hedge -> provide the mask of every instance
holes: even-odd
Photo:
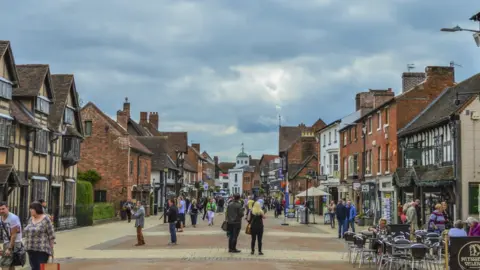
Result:
[[[93,187],[91,183],[86,181],[82,181],[78,180],[76,187],[76,210],[77,226],[93,226]]]
[[[93,220],[97,220],[110,219],[114,217],[115,217],[115,208],[113,204],[114,203],[95,203],[93,209]]]

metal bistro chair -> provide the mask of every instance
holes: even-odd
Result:
[[[389,265],[389,269],[392,269],[393,264],[398,265],[405,265],[406,262],[408,258],[408,254],[407,254],[406,250],[400,250],[395,248],[394,246],[397,245],[404,245],[412,243],[409,240],[405,239],[397,239],[390,243],[387,243],[386,249],[387,257],[385,264],[383,266],[381,265],[380,269],[384,266]]]
[[[419,269],[425,269],[424,266],[425,267],[430,270],[430,264],[427,260],[428,250],[429,250],[427,246],[423,244],[419,243],[417,243],[412,245],[410,249],[411,253],[411,258],[410,256],[411,264],[411,269],[417,269],[415,266],[419,266],[420,265],[423,267]]]
[[[365,246],[367,239],[368,238],[362,235],[355,235],[354,238],[354,242],[355,248],[354,250],[355,254],[354,263],[353,261],[354,267],[358,260],[359,258],[359,269],[365,262],[365,260],[368,260],[370,266],[373,261],[374,258],[377,251],[372,248],[372,246],[374,242],[373,241],[369,241],[369,245],[367,249]]]
[[[344,258],[345,254],[347,255],[349,263],[350,262],[352,262],[352,253],[355,247],[354,243],[354,239],[355,233],[349,231],[344,233],[345,247],[345,251],[342,256],[342,260]]]

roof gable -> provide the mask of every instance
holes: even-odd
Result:
[[[300,137],[301,137],[301,128],[299,127],[285,126],[281,126],[279,132],[279,152],[282,152],[286,150]]]
[[[55,96],[53,103],[50,107],[50,113],[48,118],[49,124],[52,128],[58,128],[61,123],[62,118],[66,107],[68,102],[67,100],[69,95],[73,97],[72,103],[75,105],[77,110],[79,107],[75,97],[74,88],[74,84],[73,75],[59,74],[55,74],[51,76],[51,79]],[[77,125],[79,124],[79,119],[76,119]]]
[[[129,133],[119,124],[107,115],[101,110],[92,102],[88,102],[81,110],[81,111],[91,108],[101,116],[111,125],[116,129],[122,134],[125,135]]]
[[[41,88],[44,83],[47,87],[47,96],[50,100],[54,100],[54,94],[52,90],[53,86],[52,85],[50,74],[49,65],[43,64],[28,64],[26,65],[18,65],[16,66],[18,74],[20,87],[13,89],[13,96],[24,97],[34,97],[38,95]]]
[[[11,82],[15,85],[13,86],[18,86],[19,82],[18,74],[17,71],[14,58],[13,53],[11,49],[11,45],[9,41],[0,40],[0,59],[3,57],[7,66],[7,69],[11,78]]]
[[[317,155],[315,154],[314,154],[305,159],[303,163],[299,165],[291,176],[289,176],[289,179],[293,179],[298,176],[299,173],[314,159],[318,161]]]
[[[452,87],[447,88],[436,98],[418,115],[402,129],[398,132],[398,136],[403,136],[423,130],[423,129],[435,126],[449,120],[450,116],[456,113],[463,108],[465,104],[469,102],[472,98],[476,96],[475,94],[463,94],[458,96],[459,103],[457,106],[454,102],[456,98],[456,93],[463,93],[474,92],[480,88],[480,73],[479,73],[463,81]]]

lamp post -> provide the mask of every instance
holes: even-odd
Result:
[[[305,214],[305,224],[308,225],[309,223],[309,199],[308,194],[309,184],[313,178],[316,178],[316,171],[311,170],[310,169],[305,177],[306,190],[306,194]]]
[[[284,226],[288,226],[287,220],[287,216],[289,204],[289,192],[288,187],[289,189],[288,178],[288,151],[284,151],[286,152],[281,153],[282,166],[281,168],[283,175],[283,181],[285,181],[285,186],[284,197],[285,201],[284,212],[284,222],[280,225]]]
[[[168,203],[166,203],[167,193],[167,187],[168,179],[167,181],[168,172],[168,168],[164,168],[164,173],[162,178],[161,176],[161,183],[163,183],[163,191],[162,189],[163,198],[161,198],[163,207],[163,212],[164,224],[167,224],[167,218],[166,214],[168,206]]]
[[[457,25],[457,26],[450,28],[441,28],[440,31],[445,32],[460,32],[462,31],[467,32],[471,32],[475,33],[473,35],[474,40],[476,43],[477,47],[480,47],[480,30],[466,29],[463,28]],[[480,12],[471,17],[470,20],[477,22],[479,22],[479,27],[480,25]]]
[[[176,157],[177,157],[176,161],[176,165],[179,171],[178,172],[177,177],[175,177],[175,193],[177,199],[179,195],[179,181],[182,177],[183,179],[183,171],[184,157],[184,153],[177,150],[176,153]]]

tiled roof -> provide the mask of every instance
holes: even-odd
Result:
[[[0,58],[3,57],[6,52],[8,47],[9,47],[9,41],[0,40]]]
[[[153,154],[150,150],[137,140],[134,136],[130,135],[128,135],[129,139],[130,147],[142,153],[150,155],[154,155]]]
[[[45,81],[49,72],[49,66],[45,64],[30,64],[26,65],[17,65],[16,67],[20,82],[20,88],[13,88],[13,96],[37,96],[40,90],[42,85]],[[48,98],[53,99],[54,98],[53,93],[47,93],[49,94]]]
[[[276,155],[271,155],[266,154],[262,155],[262,156],[259,162],[259,163],[261,162],[263,164],[267,164],[273,160],[274,160],[279,157]]]
[[[122,134],[126,135],[127,134],[128,134],[126,130],[122,126],[107,115],[101,110],[92,102],[88,102],[81,110],[83,110],[89,107],[91,107],[108,122]]]
[[[459,105],[455,105],[456,93],[469,92],[476,92],[480,87],[480,73],[467,79],[452,87],[446,89],[434,100],[414,119],[402,129],[398,132],[398,136],[403,136],[421,131],[423,129],[435,126],[449,120],[450,116],[455,113],[476,95],[459,95]]]
[[[51,79],[53,87],[52,88],[55,94],[54,102],[50,107],[50,113],[48,118],[50,127],[57,128],[60,124],[62,117],[64,113],[67,102],[67,98],[72,86],[73,80],[73,75],[62,75],[58,74],[56,75],[52,75]]]
[[[26,107],[19,101],[13,101],[10,103],[11,113],[12,117],[19,123],[30,127],[37,128],[42,128],[37,123],[33,115],[32,116]]]
[[[171,158],[175,161],[176,159],[176,151],[181,151],[179,152],[187,153],[188,151],[187,136],[187,132],[159,132],[160,136],[164,136],[167,138],[169,150],[169,154]]]
[[[260,160],[258,159],[251,159],[250,162],[250,166],[258,167],[259,165]]]
[[[0,40],[0,59],[2,58],[5,60],[7,69],[13,77],[12,79],[12,83],[17,84],[18,84],[18,75],[16,69],[15,62],[11,48],[10,41]]]
[[[192,172],[196,172],[198,171],[195,165],[194,167],[188,160],[189,159],[184,159],[184,161],[183,165],[185,170],[188,171]]]
[[[301,128],[297,126],[294,127],[290,126],[282,126],[280,127],[279,136],[279,152],[282,152],[288,149],[301,135]]]
[[[174,162],[168,155],[168,149],[167,140],[162,137],[156,137],[152,136],[152,137],[139,136],[135,138],[140,142],[152,152],[153,152],[152,163],[152,170],[156,170],[161,171],[166,168],[174,170],[177,170],[176,164]]]
[[[128,130],[129,134],[136,136],[153,136],[148,130],[139,124],[134,121],[133,119],[129,118],[128,121]]]
[[[205,160],[205,156],[204,158],[201,153],[197,151],[194,147],[190,146],[188,146],[188,151],[193,151],[198,158],[202,160]]]
[[[234,168],[236,164],[233,162],[220,162],[218,165],[219,169],[224,173],[227,173],[229,169],[233,169]]]

